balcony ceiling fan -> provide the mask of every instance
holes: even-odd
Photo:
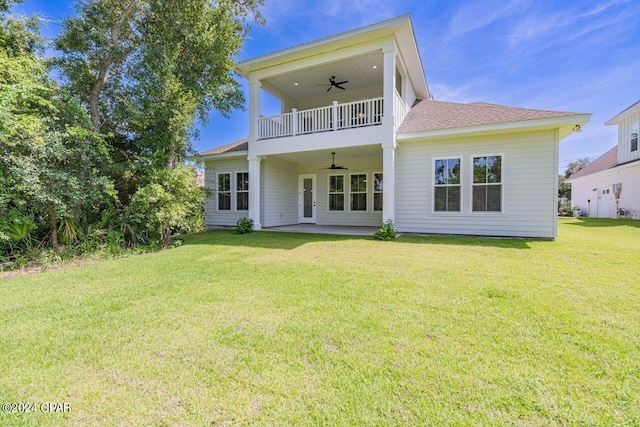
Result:
[[[349,82],[348,80],[346,81],[336,82],[335,80],[336,76],[332,76],[329,78],[330,84],[319,84],[316,86],[329,86],[329,87],[326,92],[328,92],[334,87],[335,87],[342,90],[346,90],[345,88],[340,85],[342,85]]]
[[[335,152],[332,152],[332,164],[328,167],[322,169],[325,170],[348,170],[348,168],[344,166],[336,166],[335,163]]]

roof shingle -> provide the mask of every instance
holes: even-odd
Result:
[[[244,139],[240,140],[218,147],[199,153],[199,156],[204,156],[209,155],[220,154],[229,152],[244,151],[248,150],[248,139]]]
[[[419,102],[410,110],[402,124],[398,129],[398,133],[409,133],[468,127],[542,119],[565,117],[581,115],[581,113],[529,109],[479,102],[466,104],[440,101],[425,100]]]

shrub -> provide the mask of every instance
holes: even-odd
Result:
[[[392,220],[388,220],[383,223],[378,231],[374,232],[373,237],[378,240],[382,240],[387,241],[394,240],[397,236],[397,230],[395,225]]]
[[[236,231],[240,234],[244,234],[251,233],[253,230],[253,220],[246,217],[243,217],[239,218],[236,224]]]

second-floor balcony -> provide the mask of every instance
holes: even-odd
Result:
[[[333,102],[332,105],[299,111],[295,108],[289,113],[258,118],[257,133],[258,140],[300,135],[314,133],[335,131],[346,129],[378,125],[382,124],[383,114],[383,97],[344,103]],[[394,108],[395,124],[397,129],[407,115],[408,109],[397,92],[394,92]]]
[[[383,98],[375,98],[366,100],[344,103],[335,102],[331,105],[312,109],[298,111],[294,108],[290,113],[258,118],[257,139],[267,139],[330,131],[336,131],[344,129],[378,125],[382,124],[383,110]]]

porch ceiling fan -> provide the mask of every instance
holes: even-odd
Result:
[[[336,166],[335,163],[335,152],[332,152],[332,164],[328,167],[322,169],[325,170],[348,170],[348,168],[344,166]]]
[[[342,85],[349,82],[348,80],[346,81],[336,82],[335,80],[336,76],[332,76],[329,78],[330,84],[319,84],[316,86],[329,86],[329,87],[326,92],[328,92],[334,87],[335,87],[342,90],[346,90],[347,89],[341,86]]]

